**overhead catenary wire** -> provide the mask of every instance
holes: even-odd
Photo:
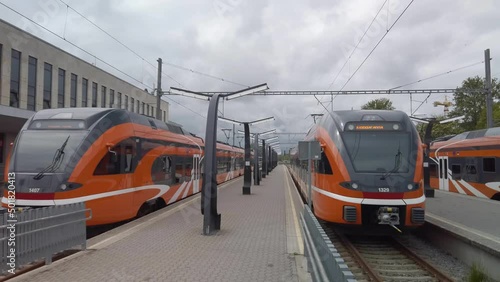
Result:
[[[71,6],[64,1],[62,0],[58,0],[62,3],[72,10],[87,21],[88,22],[101,31],[118,43],[148,64],[156,68],[157,68],[157,66],[147,60],[142,56],[128,46],[111,34],[102,28],[94,22],[81,13]],[[175,82],[182,87],[184,86],[181,83],[171,76],[167,74],[163,73],[161,74]]]
[[[399,20],[405,13],[414,1],[415,0],[412,0],[405,8],[402,12],[396,19],[386,32],[372,49],[369,53],[348,79],[345,83],[340,90],[341,92],[356,74],[359,70],[364,64],[379,45],[383,40],[386,36],[392,29]]]
[[[240,86],[248,88],[250,86],[237,82],[236,82],[226,79],[212,75],[208,74],[195,70],[185,67],[181,66],[168,62],[163,62],[164,65],[167,65],[176,68],[191,72],[199,75],[204,76],[224,82]]]
[[[81,13],[71,6],[62,0],[58,0],[65,5],[94,26],[114,40],[128,50],[138,57],[143,60],[150,65],[156,68],[157,66],[147,60],[137,52],[132,49],[114,36],[102,28],[94,22]],[[233,84],[245,87],[249,87],[249,86],[236,82],[219,77],[208,74],[195,70],[181,66],[168,62],[163,62],[164,65],[167,65],[193,73],[204,76],[214,79]],[[181,83],[171,76],[167,74],[162,73],[162,74],[175,82],[182,87],[185,87]]]
[[[480,61],[482,62],[478,62],[461,67],[454,69],[428,77],[412,82],[408,83],[395,87],[389,89],[389,90],[393,90],[398,89],[402,87],[408,86],[438,77],[449,74],[456,71],[464,69],[484,63],[484,61]]]
[[[362,41],[373,24],[381,11],[387,2],[389,0],[386,0],[379,9],[362,36],[357,43],[345,62],[344,63],[332,82],[329,86],[328,89],[330,89],[336,81],[340,74],[351,58],[354,53],[357,49],[359,45]]]
[[[109,63],[100,58],[79,46],[61,36],[49,29],[36,22],[33,20],[7,5],[2,2],[0,2],[0,4],[10,10],[31,22],[40,27],[46,31],[70,44],[74,47],[87,54],[93,57],[101,62],[117,71],[133,80],[142,85],[151,88],[151,86],[147,85],[125,72],[121,70]]]
[[[47,28],[32,20],[26,16],[14,9],[1,2],[0,3],[1,5],[5,7],[24,18],[35,24],[40,27],[46,31],[70,44],[85,53],[91,56],[110,67],[128,77],[143,86],[153,89],[154,87],[146,84],[138,80],[132,76],[100,58],[86,50],[78,46],[72,42],[66,39]],[[189,108],[174,100],[169,97],[165,97],[174,102],[196,114],[201,117],[206,118],[206,117]]]

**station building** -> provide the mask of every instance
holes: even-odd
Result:
[[[156,116],[156,97],[148,92],[133,85],[53,45],[0,19],[0,184],[3,180],[6,159],[11,144],[24,124],[36,111],[51,108],[88,107],[119,108],[150,116]],[[169,106],[168,102],[161,100],[162,121],[167,121],[169,114]]]

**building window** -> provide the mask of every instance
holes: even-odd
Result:
[[[122,107],[122,93],[118,92],[118,108],[121,109]]]
[[[142,102],[142,109],[141,114],[143,114],[144,116],[145,112],[145,104],[146,103]]]
[[[88,80],[84,78],[82,78],[82,107],[87,107],[88,97]]]
[[[35,112],[36,108],[36,88],[37,66],[37,59],[33,57],[29,56],[28,69],[28,90],[27,109]]]
[[[70,107],[76,107],[77,95],[77,75],[72,73],[71,76],[70,95]]]
[[[495,161],[497,159],[493,158],[483,158],[483,171],[486,172],[496,172]]]
[[[20,66],[21,52],[20,52],[16,50],[12,49],[11,56],[11,70],[10,93],[10,106],[19,108],[20,96],[19,98],[20,78]]]
[[[59,68],[58,75],[58,108],[64,108],[64,103],[65,95],[64,97],[65,89],[65,70]]]
[[[148,104],[146,108],[147,108],[147,116],[151,115],[150,114],[150,107]]]
[[[101,107],[106,107],[106,88],[105,86],[101,86]]]
[[[52,84],[52,65],[47,63],[44,63],[44,76],[43,105],[43,109],[50,109],[51,107]]]
[[[140,113],[140,102],[138,99],[136,102],[136,113]]]
[[[128,97],[129,96],[125,95],[125,109],[128,110],[129,110],[128,103]]]
[[[92,85],[92,107],[97,107],[97,90],[98,86],[96,82],[93,82]]]
[[[135,107],[134,106],[135,101],[134,98],[131,97],[131,112],[134,112]]]
[[[166,111],[163,111],[163,121],[164,121],[168,120],[166,118]]]
[[[112,108],[114,107],[115,99],[115,95],[113,94],[115,94],[113,89],[110,89],[110,102],[109,107]]]

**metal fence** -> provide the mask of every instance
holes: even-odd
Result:
[[[46,264],[52,263],[52,256],[57,253],[78,246],[83,250],[86,248],[86,222],[91,216],[90,210],[85,208],[84,202],[67,205],[60,205],[48,207],[24,210],[20,212],[16,212],[14,218],[5,209],[3,214],[0,214],[0,269],[1,273],[12,272],[14,268],[19,268],[25,265],[39,260],[44,259]],[[88,213],[89,218],[85,218]]]
[[[301,216],[302,225],[304,236],[305,255],[308,260],[308,269],[311,274],[313,281],[347,281],[351,282],[356,281],[353,274],[348,268],[343,259],[332,243],[316,218],[307,205],[306,205]]]

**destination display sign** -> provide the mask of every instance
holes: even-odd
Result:
[[[36,130],[51,130],[49,129],[56,130],[80,130],[85,129],[86,125],[85,126],[85,121],[81,120],[35,120],[30,124],[29,129]]]
[[[374,122],[351,122],[347,123],[345,127],[345,131],[398,131],[402,130],[402,127],[400,123],[396,122],[382,122],[376,121]]]

